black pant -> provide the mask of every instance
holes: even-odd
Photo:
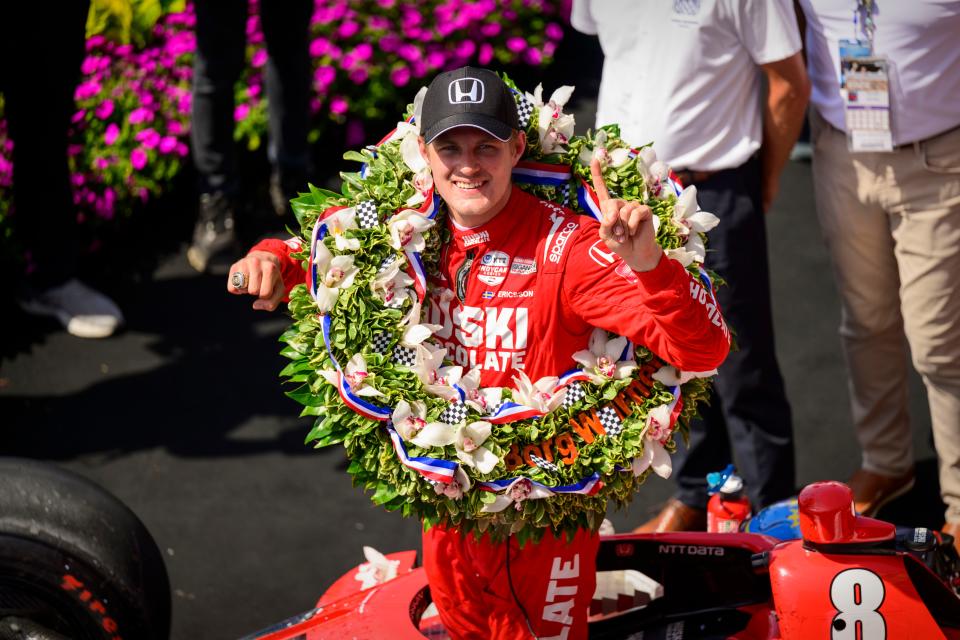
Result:
[[[42,288],[59,284],[75,274],[76,209],[73,202],[67,157],[68,130],[75,105],[73,95],[79,79],[85,44],[85,26],[89,2],[77,0],[64,3],[53,9],[44,3],[12,2],[0,4],[0,60],[0,88],[4,95],[9,134],[13,142],[14,216],[17,237],[29,254],[33,270],[29,277],[31,286]]]
[[[199,0],[195,3],[197,47],[194,65],[192,128],[193,159],[200,175],[201,192],[223,191],[231,193],[237,190],[237,180],[234,141],[234,88],[244,68],[245,60],[247,5],[246,0]],[[266,90],[269,107],[270,140],[268,152],[271,160],[281,171],[306,171],[309,155],[307,140],[309,91],[311,76],[308,43],[308,28],[312,7],[310,0],[267,0],[260,2],[260,18],[269,57],[266,66]]]
[[[719,216],[720,224],[708,234],[706,265],[728,282],[717,289],[717,295],[727,322],[734,333],[739,350],[732,351],[719,369],[709,407],[701,407],[702,420],[694,421],[691,427],[689,451],[681,442],[674,458],[674,467],[679,490],[677,497],[686,504],[703,508],[707,503],[705,474],[721,469],[732,461],[736,463],[754,507],[761,507],[795,494],[795,468],[791,413],[776,357],[771,308],[765,220],[760,198],[760,162],[756,156],[740,167],[718,172],[696,186],[700,207]]]

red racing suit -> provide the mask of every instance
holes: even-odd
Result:
[[[481,386],[512,386],[512,377],[521,369],[533,380],[565,373],[576,365],[571,354],[586,348],[594,326],[608,330],[648,347],[663,360],[685,371],[707,371],[719,366],[729,350],[729,333],[710,291],[676,261],[663,256],[653,271],[635,273],[598,238],[599,223],[514,188],[506,207],[486,225],[460,230],[448,221],[453,239],[442,249],[438,274],[432,278],[430,303],[425,322],[442,326],[432,338],[448,347],[448,355],[466,370],[481,366]],[[424,559],[433,598],[452,638],[513,640],[530,636],[531,628],[541,640],[587,638],[587,611],[595,586],[595,558],[598,536],[582,530],[571,543],[547,533],[541,543],[518,549],[515,539],[495,544],[487,537],[466,536],[455,530],[435,526],[424,534]],[[289,248],[275,239],[255,246],[281,256],[286,289],[304,280],[304,273],[287,255]],[[509,572],[504,570],[508,552],[510,556]]]

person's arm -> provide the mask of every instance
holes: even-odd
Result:
[[[624,261],[606,247],[599,235],[599,224],[584,219],[579,234],[571,240],[561,291],[564,306],[570,314],[591,325],[625,336],[636,344],[643,344],[661,358],[684,371],[698,372],[713,370],[724,360],[729,350],[730,335],[713,295],[705,283],[690,275],[679,262],[662,254],[651,270],[640,272],[630,269]]]
[[[799,52],[783,60],[761,65],[767,80],[768,90],[763,112],[763,137],[761,150],[762,170],[762,204],[764,212],[768,211],[779,190],[779,178],[793,146],[799,136],[810,95],[810,85],[802,56]]]
[[[291,289],[297,284],[304,282],[305,274],[299,261],[293,259],[292,254],[300,251],[299,239],[292,238],[287,241],[275,239],[265,239],[255,245],[244,258],[234,263],[229,269],[227,288],[230,293],[237,295],[252,295],[257,297],[252,306],[256,310],[275,310],[281,301],[286,299]],[[235,287],[232,281],[232,274],[238,272],[244,274],[247,286],[241,288]]]

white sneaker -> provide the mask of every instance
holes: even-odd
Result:
[[[61,285],[47,289],[31,297],[19,301],[20,307],[30,314],[56,317],[71,335],[84,338],[104,338],[113,335],[124,322],[123,314],[114,302],[109,298],[76,279],[71,279]]]

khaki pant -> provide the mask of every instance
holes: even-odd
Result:
[[[907,410],[907,345],[927,390],[936,450],[939,456],[941,495],[947,506],[946,520],[960,523],[960,128],[889,153],[848,153],[845,136],[812,111],[813,172],[818,218],[831,257],[842,306],[840,331],[850,376],[849,387],[854,425],[863,453],[862,468],[886,475],[901,475],[913,468],[914,456]]]

